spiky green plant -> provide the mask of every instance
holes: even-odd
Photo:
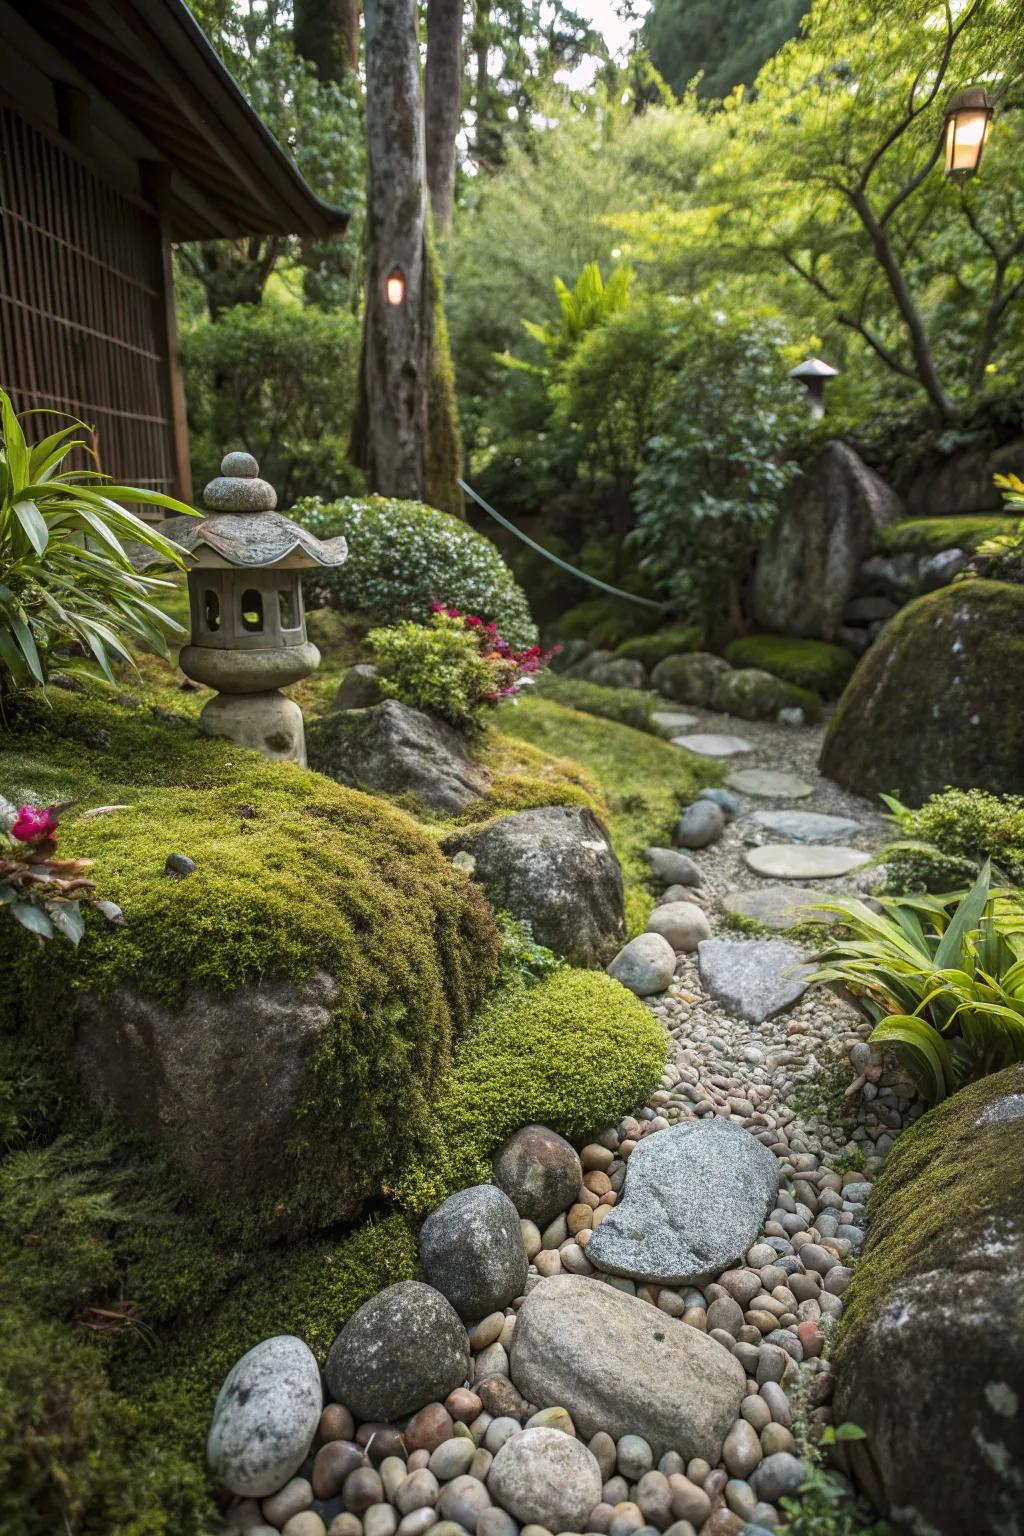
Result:
[[[936,1103],[961,1085],[1024,1059],[1024,908],[1016,891],[992,889],[989,862],[970,891],[951,896],[912,895],[883,900],[880,914],[861,901],[839,898],[821,906],[841,916],[846,928],[825,950],[813,979],[842,983],[875,1025],[870,1041],[891,1047],[906,1062],[925,1100]]]
[[[173,498],[151,490],[112,485],[97,471],[65,467],[75,451],[94,454],[78,420],[31,445],[7,395],[0,389],[0,698],[26,685],[44,685],[58,652],[60,670],[97,669],[112,683],[112,661],[131,661],[130,643],[142,641],[166,655],[164,632],[184,632],[149,600],[171,584],[158,577],[141,575],[134,567],[123,542],[129,540],[181,569],[182,551],[121,503],[149,503],[191,516],[193,510]]]

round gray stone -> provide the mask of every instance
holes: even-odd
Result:
[[[647,932],[659,934],[666,939],[676,953],[693,953],[701,941],[711,937],[711,927],[702,909],[691,901],[680,901],[657,905],[652,912],[647,927]]]
[[[482,1184],[458,1191],[427,1217],[420,1232],[420,1250],[424,1279],[449,1300],[464,1320],[474,1321],[502,1309],[524,1292],[528,1268],[517,1208],[505,1192],[493,1184]]]
[[[817,909],[817,903],[830,900],[830,894],[811,887],[778,884],[727,892],[721,899],[724,911],[749,918],[774,931],[784,931],[798,923],[808,921],[834,923],[838,915]]]
[[[332,1344],[324,1369],[331,1397],[350,1408],[357,1420],[387,1423],[415,1412],[428,1403],[442,1401],[467,1379],[470,1354],[467,1331],[448,1299],[431,1286],[412,1280],[390,1285],[355,1311]]]
[[[675,953],[670,942],[659,933],[645,932],[628,942],[607,968],[607,973],[636,995],[642,997],[655,995],[665,991],[673,980],[675,969]]]
[[[778,1452],[765,1458],[749,1480],[759,1499],[775,1504],[784,1496],[792,1497],[798,1494],[808,1475],[807,1470],[797,1457],[788,1452]]]
[[[715,758],[724,758],[746,754],[755,751],[753,744],[746,739],[735,735],[708,733],[695,733],[672,738],[672,744],[697,755]]]
[[[534,1222],[543,1229],[576,1199],[582,1180],[582,1168],[576,1151],[566,1139],[550,1128],[540,1125],[526,1125],[514,1132],[499,1148],[493,1159],[493,1181],[509,1198],[521,1217]]]
[[[699,849],[709,846],[720,838],[726,824],[725,814],[719,806],[707,800],[697,800],[685,810],[674,828],[673,837],[676,844],[684,848]]]
[[[649,847],[644,850],[644,857],[656,878],[666,884],[676,884],[693,887],[702,885],[702,876],[698,864],[686,855],[674,849],[655,847]]]
[[[743,818],[741,825],[745,835],[760,838],[768,836],[798,843],[833,843],[862,831],[862,824],[850,818],[797,809],[756,811]]]
[[[302,1465],[315,1435],[323,1405],[320,1375],[315,1356],[301,1339],[287,1334],[266,1339],[242,1356],[228,1372],[216,1401],[206,1447],[207,1462],[214,1477],[229,1491],[242,1497],[262,1498],[278,1490]]]
[[[784,844],[768,844],[762,847],[748,848],[745,852],[745,860],[748,866],[758,874],[777,879],[822,879],[837,878],[848,874],[869,862],[871,855],[864,851],[843,845],[807,846]]]
[[[724,787],[710,787],[701,790],[698,794],[697,799],[710,801],[718,806],[723,812],[727,821],[732,821],[740,814],[741,804],[737,796]]]
[[[807,988],[807,978],[815,967],[805,963],[805,950],[780,939],[731,940],[710,938],[699,945],[698,958],[701,981],[705,990],[730,1013],[757,1025],[797,1002]]]
[[[206,508],[214,512],[233,513],[256,513],[273,511],[277,504],[276,491],[269,483],[257,477],[219,476],[210,481],[205,487],[203,495]]]
[[[245,451],[236,450],[226,453],[222,459],[220,467],[221,476],[228,477],[255,478],[259,473],[259,463],[253,455]]]
[[[730,788],[740,793],[764,798],[787,799],[801,799],[809,797],[813,792],[813,786],[795,774],[785,771],[749,768],[735,770],[728,775],[726,782]]]
[[[552,1532],[584,1532],[590,1511],[601,1501],[602,1483],[599,1465],[594,1455],[582,1442],[556,1430],[537,1427],[526,1430],[505,1443],[496,1455],[488,1476],[487,1487],[493,1499],[505,1510],[523,1523],[539,1525]]]

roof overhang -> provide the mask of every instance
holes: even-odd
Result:
[[[136,125],[171,169],[163,210],[169,237],[176,241],[264,234],[296,234],[320,239],[345,230],[348,214],[319,200],[243,94],[182,0],[14,0],[15,8],[117,111]],[[202,196],[187,196],[186,182]]]

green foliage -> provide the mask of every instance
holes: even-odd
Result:
[[[724,651],[725,658],[735,668],[754,668],[766,671],[801,688],[810,690],[826,698],[839,697],[854,670],[855,662],[851,654],[840,646],[816,640],[774,635],[750,635],[732,641]]]
[[[472,731],[480,729],[484,712],[495,705],[499,695],[515,674],[514,664],[481,648],[478,633],[468,628],[463,620],[436,612],[428,625],[406,621],[387,629],[371,629],[367,638],[380,666],[380,686],[384,695],[445,720],[460,729]]]
[[[343,310],[326,310],[267,299],[262,303],[233,306],[213,322],[196,322],[182,331],[182,352],[188,403],[194,478],[198,487],[216,473],[223,453],[234,446],[246,449],[259,458],[262,476],[275,486],[280,507],[290,507],[296,498],[315,494],[330,499],[363,489],[361,476],[348,461],[348,444],[356,397],[360,341],[358,318]]]
[[[679,349],[673,360],[673,382],[662,403],[658,434],[651,440],[646,464],[636,479],[637,524],[630,541],[641,551],[641,569],[655,581],[660,592],[688,612],[698,612],[707,631],[738,617],[738,584],[751,555],[775,521],[782,491],[797,473],[796,462],[785,457],[787,446],[804,422],[794,389],[780,382],[779,334],[775,329],[741,318],[731,318],[694,304],[679,329]]]
[[[796,35],[811,0],[744,0],[726,9],[713,0],[655,0],[644,19],[642,37],[653,63],[680,98],[699,74],[698,92],[705,98],[727,97],[737,85],[751,86],[763,64],[785,42]]]
[[[814,979],[843,983],[875,1024],[870,1040],[894,1049],[912,1071],[922,1096],[934,1104],[963,1084],[1024,1059],[1024,909],[1011,893],[991,891],[988,863],[970,891],[951,897],[916,896],[882,899],[883,913],[877,913],[860,901],[838,898],[822,906],[843,916],[846,933],[830,941]]]
[[[784,1520],[776,1529],[780,1536],[897,1536],[894,1528],[876,1520],[869,1504],[862,1498],[850,1496],[846,1489],[819,1464],[805,1462],[806,1478],[798,1497],[783,1497],[780,1502]],[[841,1430],[857,1426],[840,1426],[832,1432],[838,1436]]]
[[[614,651],[614,658],[639,659],[650,669],[669,656],[696,651],[700,643],[700,633],[694,626],[660,630],[650,635],[645,635],[623,642]]]
[[[641,639],[658,623],[661,615],[655,610],[611,597],[585,599],[566,610],[549,627],[551,634],[559,640],[584,639],[597,648],[615,648],[616,655],[623,654],[618,648],[632,640]]]
[[[537,636],[525,596],[493,544],[457,518],[420,503],[373,497],[326,502],[312,496],[294,507],[292,515],[321,538],[344,533],[350,549],[344,565],[316,573],[320,591],[334,607],[366,614],[386,623],[404,619],[424,620],[433,601],[496,623],[502,635],[515,647],[534,645]]]
[[[1009,581],[1024,582],[1024,516],[1009,528],[995,531],[978,548],[977,553],[986,575]],[[1024,482],[1016,474],[998,475],[993,476],[1008,509],[1024,512]]]
[[[966,870],[968,879],[973,881],[984,859],[990,858],[1002,876],[1017,885],[1024,883],[1024,796],[997,796],[980,789],[963,790],[949,789],[929,798],[920,809],[914,810],[887,795],[883,797],[903,835],[900,842],[886,848],[883,857],[889,871],[889,887],[895,890],[906,889],[949,890]],[[917,866],[922,879],[910,879]]]
[[[132,659],[130,645],[143,642],[165,655],[164,630],[180,633],[180,627],[153,605],[168,585],[164,580],[138,574],[124,548],[127,540],[181,569],[183,562],[178,548],[120,503],[150,503],[187,515],[192,509],[161,493],[109,484],[99,472],[68,468],[67,460],[77,452],[93,455],[84,425],[76,421],[31,445],[25,438],[26,417],[18,418],[6,393],[0,393],[0,697],[25,686],[44,685],[60,652],[79,650],[88,660],[61,654],[61,671],[98,670],[113,682],[112,662]]]
[[[941,516],[900,521],[883,526],[876,535],[876,550],[885,553],[900,553],[931,554],[958,547],[973,553],[989,540],[1014,530],[1017,521],[991,514]]]
[[[523,321],[524,330],[540,344],[552,365],[572,355],[588,333],[605,324],[626,307],[635,274],[630,267],[615,267],[605,284],[598,262],[590,262],[584,266],[572,290],[557,276],[554,285],[559,308],[559,318],[557,324],[541,324],[527,320]]]
[[[650,695],[635,689],[607,687],[576,678],[567,678],[548,673],[543,679],[536,690],[539,696],[570,708],[611,720],[642,730],[651,730],[651,717],[656,707],[656,700]]]
[[[395,1190],[402,1205],[415,1214],[424,1215],[455,1189],[490,1178],[489,1156],[506,1136],[523,1123],[543,1122],[575,1141],[615,1121],[644,1102],[663,1072],[668,1037],[647,1008],[604,973],[563,968],[532,986],[513,982],[492,996],[477,1017],[471,1034],[463,1041],[434,1108],[435,1150],[426,1165],[408,1168]]]

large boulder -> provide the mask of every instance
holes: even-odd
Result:
[[[815,721],[821,714],[821,699],[813,692],[790,683],[767,671],[752,667],[721,672],[715,682],[710,702],[714,709],[748,720],[776,719],[781,709],[801,709],[806,720]]]
[[[441,1401],[467,1378],[470,1353],[467,1331],[453,1307],[437,1289],[410,1279],[387,1287],[361,1306],[346,1323],[332,1345],[325,1364],[325,1376],[332,1398],[348,1407],[358,1420],[386,1423],[411,1414],[428,1403]]]
[[[524,1291],[528,1268],[518,1211],[510,1198],[492,1183],[468,1187],[451,1196],[426,1219],[420,1232],[420,1251],[424,1278],[450,1301],[463,1318],[473,1322],[507,1306]]]
[[[850,1290],[837,1355],[836,1418],[856,1422],[867,1432],[867,1440],[847,1443],[854,1472],[878,1509],[919,1536],[972,1536],[983,1531],[1019,1536],[1024,1529],[1024,1158],[1024,1066],[1018,1065],[965,1088],[923,1117],[899,1139],[876,1182],[869,1206],[869,1235]]]
[[[510,1369],[513,1382],[530,1402],[566,1407],[578,1432],[589,1438],[602,1429],[616,1439],[631,1433],[645,1438],[657,1459],[672,1449],[687,1459],[698,1457],[716,1465],[725,1436],[737,1416],[746,1390],[745,1372],[732,1354],[707,1334],[671,1320],[648,1303],[587,1278],[561,1275],[542,1280],[528,1295],[518,1315],[511,1348]]]
[[[591,682],[605,687],[643,689],[647,688],[647,669],[640,660],[622,657],[614,657],[608,660],[602,660],[588,667],[581,675]]]
[[[603,823],[588,808],[580,806],[550,806],[514,813],[482,827],[454,834],[443,845],[483,888],[492,906],[528,923],[535,939],[579,967],[604,966],[619,949],[625,934],[623,877]]]
[[[729,671],[729,664],[721,657],[704,652],[668,656],[653,668],[650,681],[653,687],[664,696],[677,702],[699,707],[708,706],[717,679],[723,673]]]
[[[833,716],[821,754],[821,771],[844,787],[872,799],[880,792],[896,793],[906,803],[917,804],[945,787],[979,787],[1003,795],[1024,791],[1024,716],[1019,705],[1024,687],[1024,586],[974,579],[919,598],[894,618],[858,667]]]
[[[1019,473],[1024,459],[1024,439],[1018,438],[997,448],[983,440],[966,447],[960,442],[951,454],[943,456],[934,449],[927,462],[920,466],[906,489],[907,514],[912,517],[976,514],[1004,509],[1000,493],[993,480],[996,474]]]
[[[369,708],[335,709],[310,724],[306,735],[309,765],[341,784],[366,791],[393,795],[410,794],[429,809],[446,814],[457,814],[488,791],[491,778],[471,757],[466,741],[450,725],[390,698]]]
[[[781,515],[756,560],[752,604],[757,622],[770,632],[832,639],[838,631],[846,603],[853,593],[861,563],[870,552],[879,529],[900,515],[902,506],[894,491],[844,442],[836,440],[826,443],[814,465],[790,489]]]
[[[756,1239],[778,1192],[778,1160],[749,1132],[722,1118],[713,1117],[687,1122],[642,1138],[629,1158],[622,1198],[594,1233],[586,1250],[588,1260],[603,1271],[657,1284],[672,1285],[714,1277],[739,1259]]]

